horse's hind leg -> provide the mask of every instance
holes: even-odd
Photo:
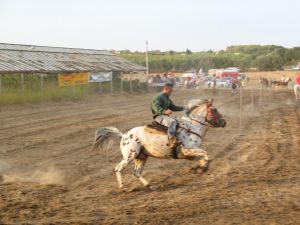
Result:
[[[115,167],[115,170],[119,187],[119,188],[123,188],[123,183],[121,173],[122,170],[139,155],[141,146],[140,145],[135,138],[135,140],[133,140],[133,135],[129,133],[127,138],[125,135],[125,140],[126,138],[132,141],[127,142],[122,139],[121,144],[121,151],[123,156],[123,160]]]
[[[134,171],[134,175],[142,182],[144,186],[148,186],[149,184],[146,180],[146,179],[141,176],[141,174],[145,165],[146,161],[148,157],[146,156],[142,158],[138,158],[134,159],[135,166]]]
[[[122,170],[125,169],[128,164],[134,160],[135,156],[134,152],[133,154],[129,154],[128,156],[123,158],[121,162],[115,167],[115,171],[118,183],[119,188],[123,188],[123,183],[121,173]]]
[[[119,188],[123,188],[123,183],[122,179],[121,172],[128,164],[130,161],[128,159],[124,159],[115,167],[115,171],[118,183]]]

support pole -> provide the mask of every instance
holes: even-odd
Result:
[[[133,93],[132,80],[130,77],[130,92]]]
[[[40,89],[42,93],[44,89],[44,85],[43,74],[40,74]]]
[[[123,94],[123,83],[122,74],[121,72],[120,81],[120,93]]]
[[[130,71],[130,90],[131,94],[133,94],[133,90],[132,81],[132,73]]]
[[[260,85],[259,96],[259,106],[261,106],[262,102],[262,88]]]
[[[86,88],[87,86],[86,91],[86,95],[88,96],[89,95],[89,91],[90,87],[89,89],[90,82],[89,82],[85,85],[87,85]]]
[[[240,131],[240,135],[243,135],[242,130],[242,99],[243,101],[242,94],[242,86],[240,86],[240,118],[239,125]]]
[[[149,69],[148,56],[148,40],[146,40],[146,62],[147,74],[147,78],[149,75]]]
[[[24,75],[22,72],[21,77],[21,91],[23,95],[24,93]]]
[[[113,92],[113,73],[111,77],[110,88],[110,93],[112,96]]]
[[[99,95],[102,95],[102,82],[99,82]]]
[[[253,88],[251,88],[251,99],[252,107],[254,107],[254,95]]]
[[[242,122],[243,112],[243,88],[241,85],[240,90],[240,136],[241,136],[245,135],[243,133],[243,126]]]

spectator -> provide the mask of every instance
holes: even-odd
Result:
[[[237,93],[237,89],[236,91],[237,87],[237,82],[235,81],[233,81],[231,86],[232,90],[231,91],[231,95],[236,95]]]

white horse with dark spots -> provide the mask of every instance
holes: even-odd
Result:
[[[169,148],[169,142],[167,133],[156,129],[150,126],[142,126],[136,127],[128,131],[124,134],[116,128],[112,127],[107,127],[101,128],[96,131],[95,138],[94,149],[107,149],[109,143],[112,137],[117,137],[121,138],[120,147],[123,158],[122,160],[115,168],[119,188],[123,188],[123,183],[121,173],[122,171],[129,163],[134,162],[135,166],[134,170],[134,174],[145,186],[149,186],[149,184],[145,178],[141,175],[148,157],[153,157],[161,159],[172,159],[170,158],[185,159],[198,161],[198,166],[204,173],[208,168],[209,159],[207,152],[200,147],[208,128],[212,127],[214,128],[226,126],[226,122],[216,108],[212,106],[212,101],[197,99],[189,101],[186,108],[185,115],[178,119],[177,136],[180,143],[176,149]],[[174,150],[176,154],[174,158]]]

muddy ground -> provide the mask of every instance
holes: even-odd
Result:
[[[125,170],[124,182],[127,188],[122,191],[118,190],[113,168],[121,159],[117,143],[107,152],[95,152],[91,150],[95,128],[112,125],[123,131],[151,121],[149,105],[153,93],[143,93],[132,96],[108,96],[95,98],[85,102],[71,103],[49,103],[41,105],[16,106],[7,108],[1,108],[0,117],[0,172],[2,179],[0,185],[0,224],[7,224],[300,224],[300,104],[295,104],[292,92],[287,90],[262,91],[261,105],[259,101],[258,92],[254,92],[252,105],[251,91],[243,91],[242,136],[239,129],[239,95],[231,97],[229,91],[219,91],[214,97],[216,106],[226,117],[228,125],[225,129],[210,129],[205,139],[203,148],[207,150],[212,161],[208,172],[203,175],[194,172],[191,168],[195,163],[182,160],[162,160],[150,158],[143,173],[156,190],[145,189],[132,174],[132,165]],[[180,104],[189,99],[197,97],[212,97],[211,90],[186,90],[174,92],[173,101]]]

